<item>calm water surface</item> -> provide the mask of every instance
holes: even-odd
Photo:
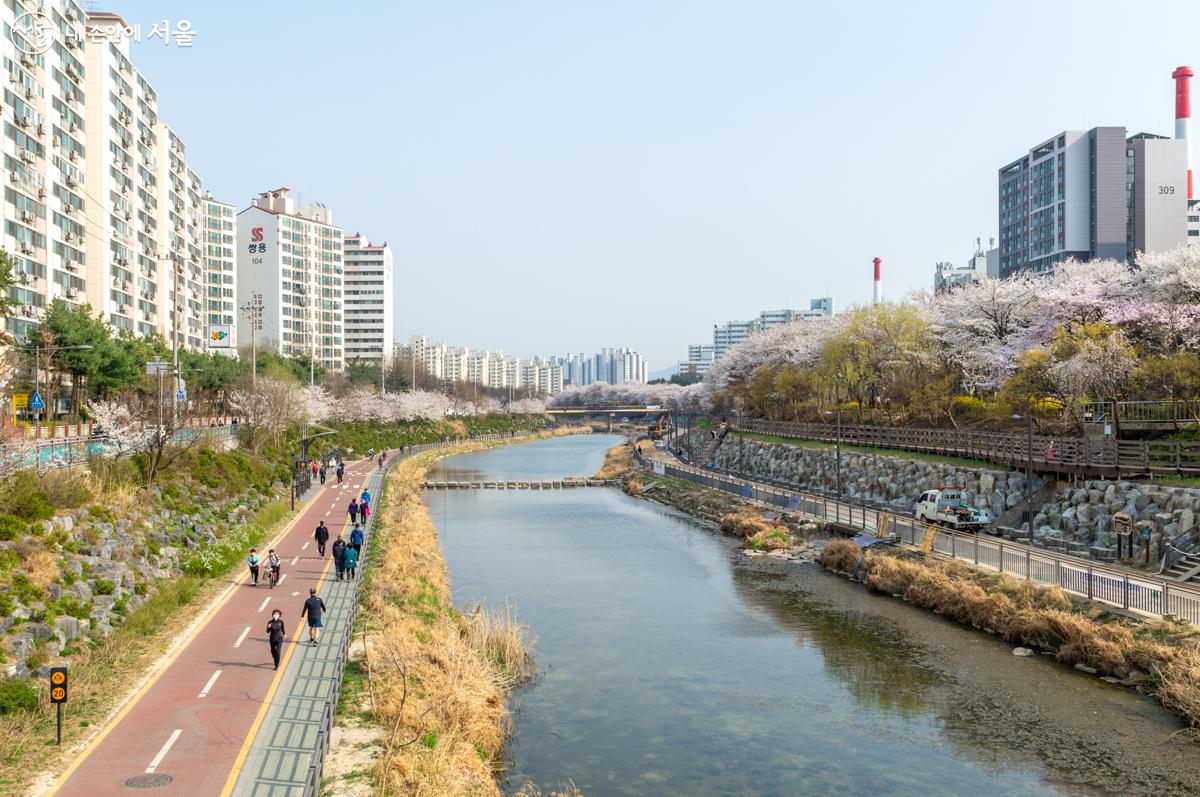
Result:
[[[444,491],[427,493],[451,574],[456,606],[484,598],[491,605],[510,603],[536,636],[541,678],[517,697],[516,735],[510,750],[512,787],[529,779],[546,786],[570,778],[588,795],[1021,795],[1099,793],[1057,783],[1037,762],[1015,763],[956,725],[943,698],[946,677],[894,625],[862,613],[835,610],[779,585],[779,576],[754,570],[724,539],[679,514],[604,487],[555,491]],[[611,437],[578,437],[544,441],[445,460],[431,479],[545,478],[590,474],[599,468]]]

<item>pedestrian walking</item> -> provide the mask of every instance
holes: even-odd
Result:
[[[275,609],[266,627],[271,654],[273,661],[275,670],[277,670],[280,662],[283,642],[286,634],[285,626],[279,609]]]
[[[257,586],[259,574],[260,559],[256,552],[256,549],[252,548],[247,557],[247,562],[251,577],[253,586]]]
[[[331,550],[337,580],[341,581],[343,577],[344,565],[344,556],[347,546],[340,534],[333,544]]]
[[[319,470],[319,481],[321,485],[324,485],[326,481],[327,470],[326,466],[322,465]]]
[[[343,481],[344,469],[344,463],[339,462],[336,470],[337,481],[340,485]]]
[[[348,513],[350,518],[350,522],[352,525],[358,521],[358,515],[360,510],[358,502],[356,498],[352,498],[350,503],[347,508]]]
[[[311,475],[314,480],[317,476],[319,467],[316,460],[312,460],[310,464]]]
[[[313,646],[317,646],[322,625],[322,615],[327,609],[322,599],[317,596],[315,588],[310,588],[309,597],[303,605],[301,617],[307,618],[310,640]]]
[[[360,501],[361,505],[369,505],[371,498],[371,494],[365,487],[360,496]]]
[[[360,511],[361,521],[364,526],[366,524],[371,511],[369,505],[365,503],[360,504]]]
[[[350,547],[354,549],[361,556],[361,548],[364,541],[364,535],[363,528],[357,524],[350,533]]]
[[[329,531],[322,519],[315,530],[314,536],[317,546],[318,553],[321,558],[325,558],[326,544],[329,538]]]
[[[344,553],[344,567],[346,574],[346,580],[352,580],[355,578],[359,554],[357,550],[353,547],[347,547]]]

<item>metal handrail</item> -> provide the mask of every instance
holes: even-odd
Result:
[[[308,775],[303,788],[303,797],[318,797],[324,762],[329,750],[329,741],[336,717],[336,710],[346,662],[348,658],[363,579],[354,579],[350,603],[352,610],[341,637],[331,692],[324,702],[317,734],[317,744],[308,767]],[[384,468],[379,473],[382,481],[386,481],[387,475],[393,465],[416,454],[466,442],[489,442],[507,438],[499,433],[470,437],[459,440],[440,440],[434,443],[409,446],[402,452],[385,459]],[[370,542],[379,513],[371,513],[368,523],[364,527],[363,547],[369,551]],[[361,566],[365,569],[365,561]]]
[[[745,479],[734,479],[708,469],[673,463],[661,463],[666,474],[735,494],[779,508],[799,510],[849,527],[894,537],[907,544],[919,546],[928,530],[936,532],[932,550],[936,553],[985,568],[1022,577],[1041,584],[1055,584],[1065,591],[1150,617],[1176,617],[1191,624],[1200,625],[1200,589],[1153,575],[1095,564],[1088,561],[1034,548],[1027,544],[963,533],[888,513],[887,528],[878,529],[881,510],[802,491],[787,490]]]

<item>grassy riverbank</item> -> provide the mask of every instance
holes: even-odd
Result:
[[[896,596],[923,608],[998,635],[1015,644],[1053,653],[1058,661],[1147,692],[1195,726],[1200,726],[1200,631],[1180,623],[1141,621],[1115,614],[1102,605],[1072,599],[1058,587],[1039,586],[1028,581],[974,569],[957,562],[920,558],[912,553],[869,552],[858,566],[857,576],[871,591]],[[852,541],[839,539],[827,545],[820,560],[826,568],[841,573],[852,573],[862,551]]]
[[[507,694],[536,676],[530,633],[504,608],[471,607],[461,612],[453,607],[449,580],[436,529],[422,501],[419,487],[430,465],[439,458],[502,445],[466,444],[449,449],[421,454],[397,464],[388,477],[369,556],[354,649],[344,680],[338,727],[343,740],[330,752],[321,793],[341,797],[376,794],[417,794],[432,797],[501,797],[497,776],[503,771],[502,751],[512,729]],[[535,786],[527,785],[525,794],[541,794]],[[563,795],[579,794],[569,788]]]

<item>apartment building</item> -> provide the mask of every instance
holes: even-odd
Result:
[[[344,368],[343,293],[343,229],[334,225],[331,211],[321,204],[307,204],[297,209],[289,189],[285,187],[263,192],[238,214],[236,227],[237,247],[236,282],[239,302],[261,300],[263,327],[258,343],[288,356],[312,356],[325,368],[336,371]],[[243,346],[251,340],[248,317],[239,313],[237,335]]]
[[[216,200],[208,193],[203,200],[204,214],[202,241],[206,280],[205,306],[207,318],[208,350],[236,356],[238,346],[237,329],[238,316],[236,274],[237,255],[236,206]]]
[[[0,39],[5,74],[3,160],[7,179],[5,183],[3,248],[14,257],[17,283],[9,296],[16,302],[13,314],[7,321],[7,331],[22,340],[50,302],[57,298],[77,305],[87,300],[87,272],[86,217],[91,210],[85,187],[85,57],[81,37],[55,35],[50,46],[42,49],[41,31],[20,24],[31,20],[20,5],[5,3],[0,9],[5,34]],[[69,0],[44,0],[39,9],[58,29],[81,28],[85,16],[81,6]]]
[[[0,41],[7,81],[5,100],[13,115],[3,145],[6,172],[4,248],[15,256],[17,285],[10,293],[17,309],[7,323],[9,332],[22,340],[49,302],[59,299],[73,305],[87,303],[117,330],[143,336],[179,331],[179,345],[202,350],[208,341],[203,300],[204,275],[199,238],[202,215],[199,177],[187,165],[182,141],[157,117],[158,95],[130,60],[124,20],[113,13],[86,11],[70,0],[45,0],[32,9],[8,2],[0,11],[5,33]]]
[[[1142,133],[1127,138],[1125,127],[1113,126],[1062,132],[1042,142],[999,170],[999,275],[1004,278],[1021,271],[1048,273],[1066,259],[1112,258],[1126,260],[1139,251],[1161,251],[1188,242],[1186,141]]]
[[[343,296],[345,357],[347,361],[368,362],[377,365],[386,364],[390,359],[394,333],[393,290],[393,252],[387,243],[373,245],[366,237],[356,233],[343,241]]]

